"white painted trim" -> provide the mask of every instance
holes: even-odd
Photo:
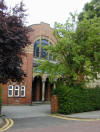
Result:
[[[16,84],[15,89],[14,93],[15,97],[19,97],[19,86],[17,85]],[[15,91],[18,90],[18,95],[15,95]],[[16,88],[17,86],[18,88],[17,90]]]
[[[8,88],[8,97],[12,97],[13,96],[13,85],[9,85]],[[9,95],[9,90],[11,90],[12,91],[12,95]],[[10,88],[11,86],[12,88]]]
[[[21,95],[21,97],[25,97],[25,90],[25,86],[21,86],[21,91],[24,91],[24,95]],[[22,89],[23,87],[24,89]]]

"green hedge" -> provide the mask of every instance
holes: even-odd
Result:
[[[54,92],[53,90],[54,93],[52,94],[56,93],[58,97],[59,109],[59,113],[66,114],[74,113],[83,112],[89,111],[100,110],[100,88],[90,89],[92,88],[85,89],[77,87],[68,87],[61,84],[59,84],[58,83],[57,88]]]

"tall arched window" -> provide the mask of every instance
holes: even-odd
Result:
[[[35,41],[34,46],[34,57],[39,57],[39,48],[40,40],[36,40],[38,41]]]
[[[48,45],[49,45],[48,40],[42,39],[41,42],[41,58],[45,58],[46,59],[48,55],[45,49],[43,48]]]
[[[42,58],[52,60],[52,54],[51,53],[48,55],[47,51],[43,48],[48,45],[52,45],[52,43],[45,39],[40,39],[42,40],[38,39],[40,40],[36,40],[34,44],[34,57],[37,58]]]

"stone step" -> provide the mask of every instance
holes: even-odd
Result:
[[[33,101],[31,105],[39,105],[46,104],[50,104],[50,101]]]

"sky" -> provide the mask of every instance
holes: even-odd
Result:
[[[51,27],[53,27],[54,23],[57,22],[61,23],[65,23],[68,17],[70,12],[75,13],[73,12],[77,11],[77,13],[81,12],[83,8],[85,3],[92,1],[90,0],[5,0],[5,1],[8,6],[8,7],[12,7],[16,4],[20,3],[20,1],[24,1],[23,2],[25,5],[25,9],[27,9],[27,15],[28,13],[27,20],[27,25],[37,24],[41,22],[44,22],[50,24]]]

